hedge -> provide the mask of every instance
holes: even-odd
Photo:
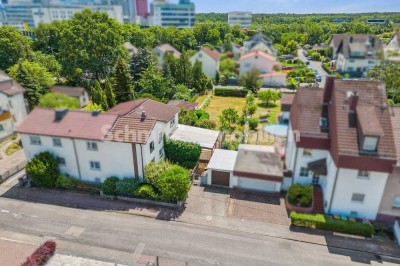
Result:
[[[328,66],[331,64],[327,63],[324,63],[323,62],[322,67],[328,74],[332,74],[333,73],[332,69]]]
[[[220,88],[215,88],[214,90],[214,94],[217,96],[223,96],[228,97],[226,96],[235,97],[246,97],[246,96],[250,91],[246,89],[238,89]]]
[[[372,236],[374,232],[374,227],[370,224],[355,222],[345,221],[341,220],[327,219],[325,215],[319,214],[311,215],[313,214],[304,214],[293,212],[291,212],[290,216],[292,224],[296,226],[306,227],[311,228],[318,229],[343,233],[357,235],[368,237]]]
[[[46,264],[46,263],[49,259],[54,253],[56,249],[56,242],[49,240],[51,241],[47,241],[43,244],[37,249],[36,249],[34,253],[25,260],[26,261],[21,264],[21,266],[41,266]]]
[[[289,203],[297,207],[299,203],[301,207],[310,207],[312,203],[313,193],[313,187],[310,185],[294,184],[289,188],[288,193],[288,197]]]
[[[170,140],[165,140],[165,144],[164,147],[166,158],[173,163],[174,163],[189,169],[193,169],[195,166],[200,156],[202,150],[200,145],[195,143],[190,143],[182,141],[178,141],[169,139]]]
[[[26,171],[29,176],[34,182],[36,186],[44,188],[54,188],[56,184],[58,177],[59,177],[58,160],[52,153],[47,151],[36,154],[27,164],[26,167]]]

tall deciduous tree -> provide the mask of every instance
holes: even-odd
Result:
[[[385,82],[387,92],[388,96],[394,104],[395,103],[400,103],[400,63],[391,63],[385,66],[380,65],[375,67],[368,73],[368,77],[372,79],[379,80]]]
[[[242,75],[240,78],[240,84],[245,87],[245,88],[250,90],[253,92],[257,92],[261,87],[261,83],[260,74],[259,70],[255,69],[251,69],[250,72],[243,74]]]
[[[9,26],[0,26],[0,69],[5,70],[17,63],[21,59],[26,59],[31,52],[31,48],[30,46],[31,42],[28,38],[23,36],[16,28]]]
[[[116,66],[114,70],[113,81],[113,87],[115,95],[116,101],[118,103],[124,102],[132,100],[133,92],[133,87],[132,78],[129,73],[128,64],[121,57],[117,62]]]

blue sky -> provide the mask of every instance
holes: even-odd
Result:
[[[224,13],[231,11],[250,11],[254,13],[351,13],[374,12],[400,12],[400,0],[192,0],[196,5],[196,13],[207,13],[211,12]]]

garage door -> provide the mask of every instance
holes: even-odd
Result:
[[[229,186],[230,172],[226,172],[220,171],[212,170],[212,184],[214,185]]]
[[[239,178],[238,185],[239,188],[248,190],[252,190],[270,192],[276,192],[278,183],[276,182],[262,180],[246,178]]]

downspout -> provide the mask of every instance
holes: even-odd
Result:
[[[80,180],[82,179],[81,174],[80,166],[77,152],[75,141],[75,139],[72,139],[73,143],[75,156],[77,165],[79,178]]]
[[[294,183],[294,178],[296,177],[294,177],[297,165],[298,149],[300,149],[296,146],[295,160],[294,165],[292,176],[292,186]]]
[[[142,176],[144,179],[144,170],[143,155],[143,149],[142,145],[140,145],[141,151],[141,157],[142,171]]]
[[[331,198],[328,210],[328,215],[331,211],[331,209],[334,197],[336,187],[338,176],[339,169],[338,167],[336,172],[334,184],[331,196]]]

